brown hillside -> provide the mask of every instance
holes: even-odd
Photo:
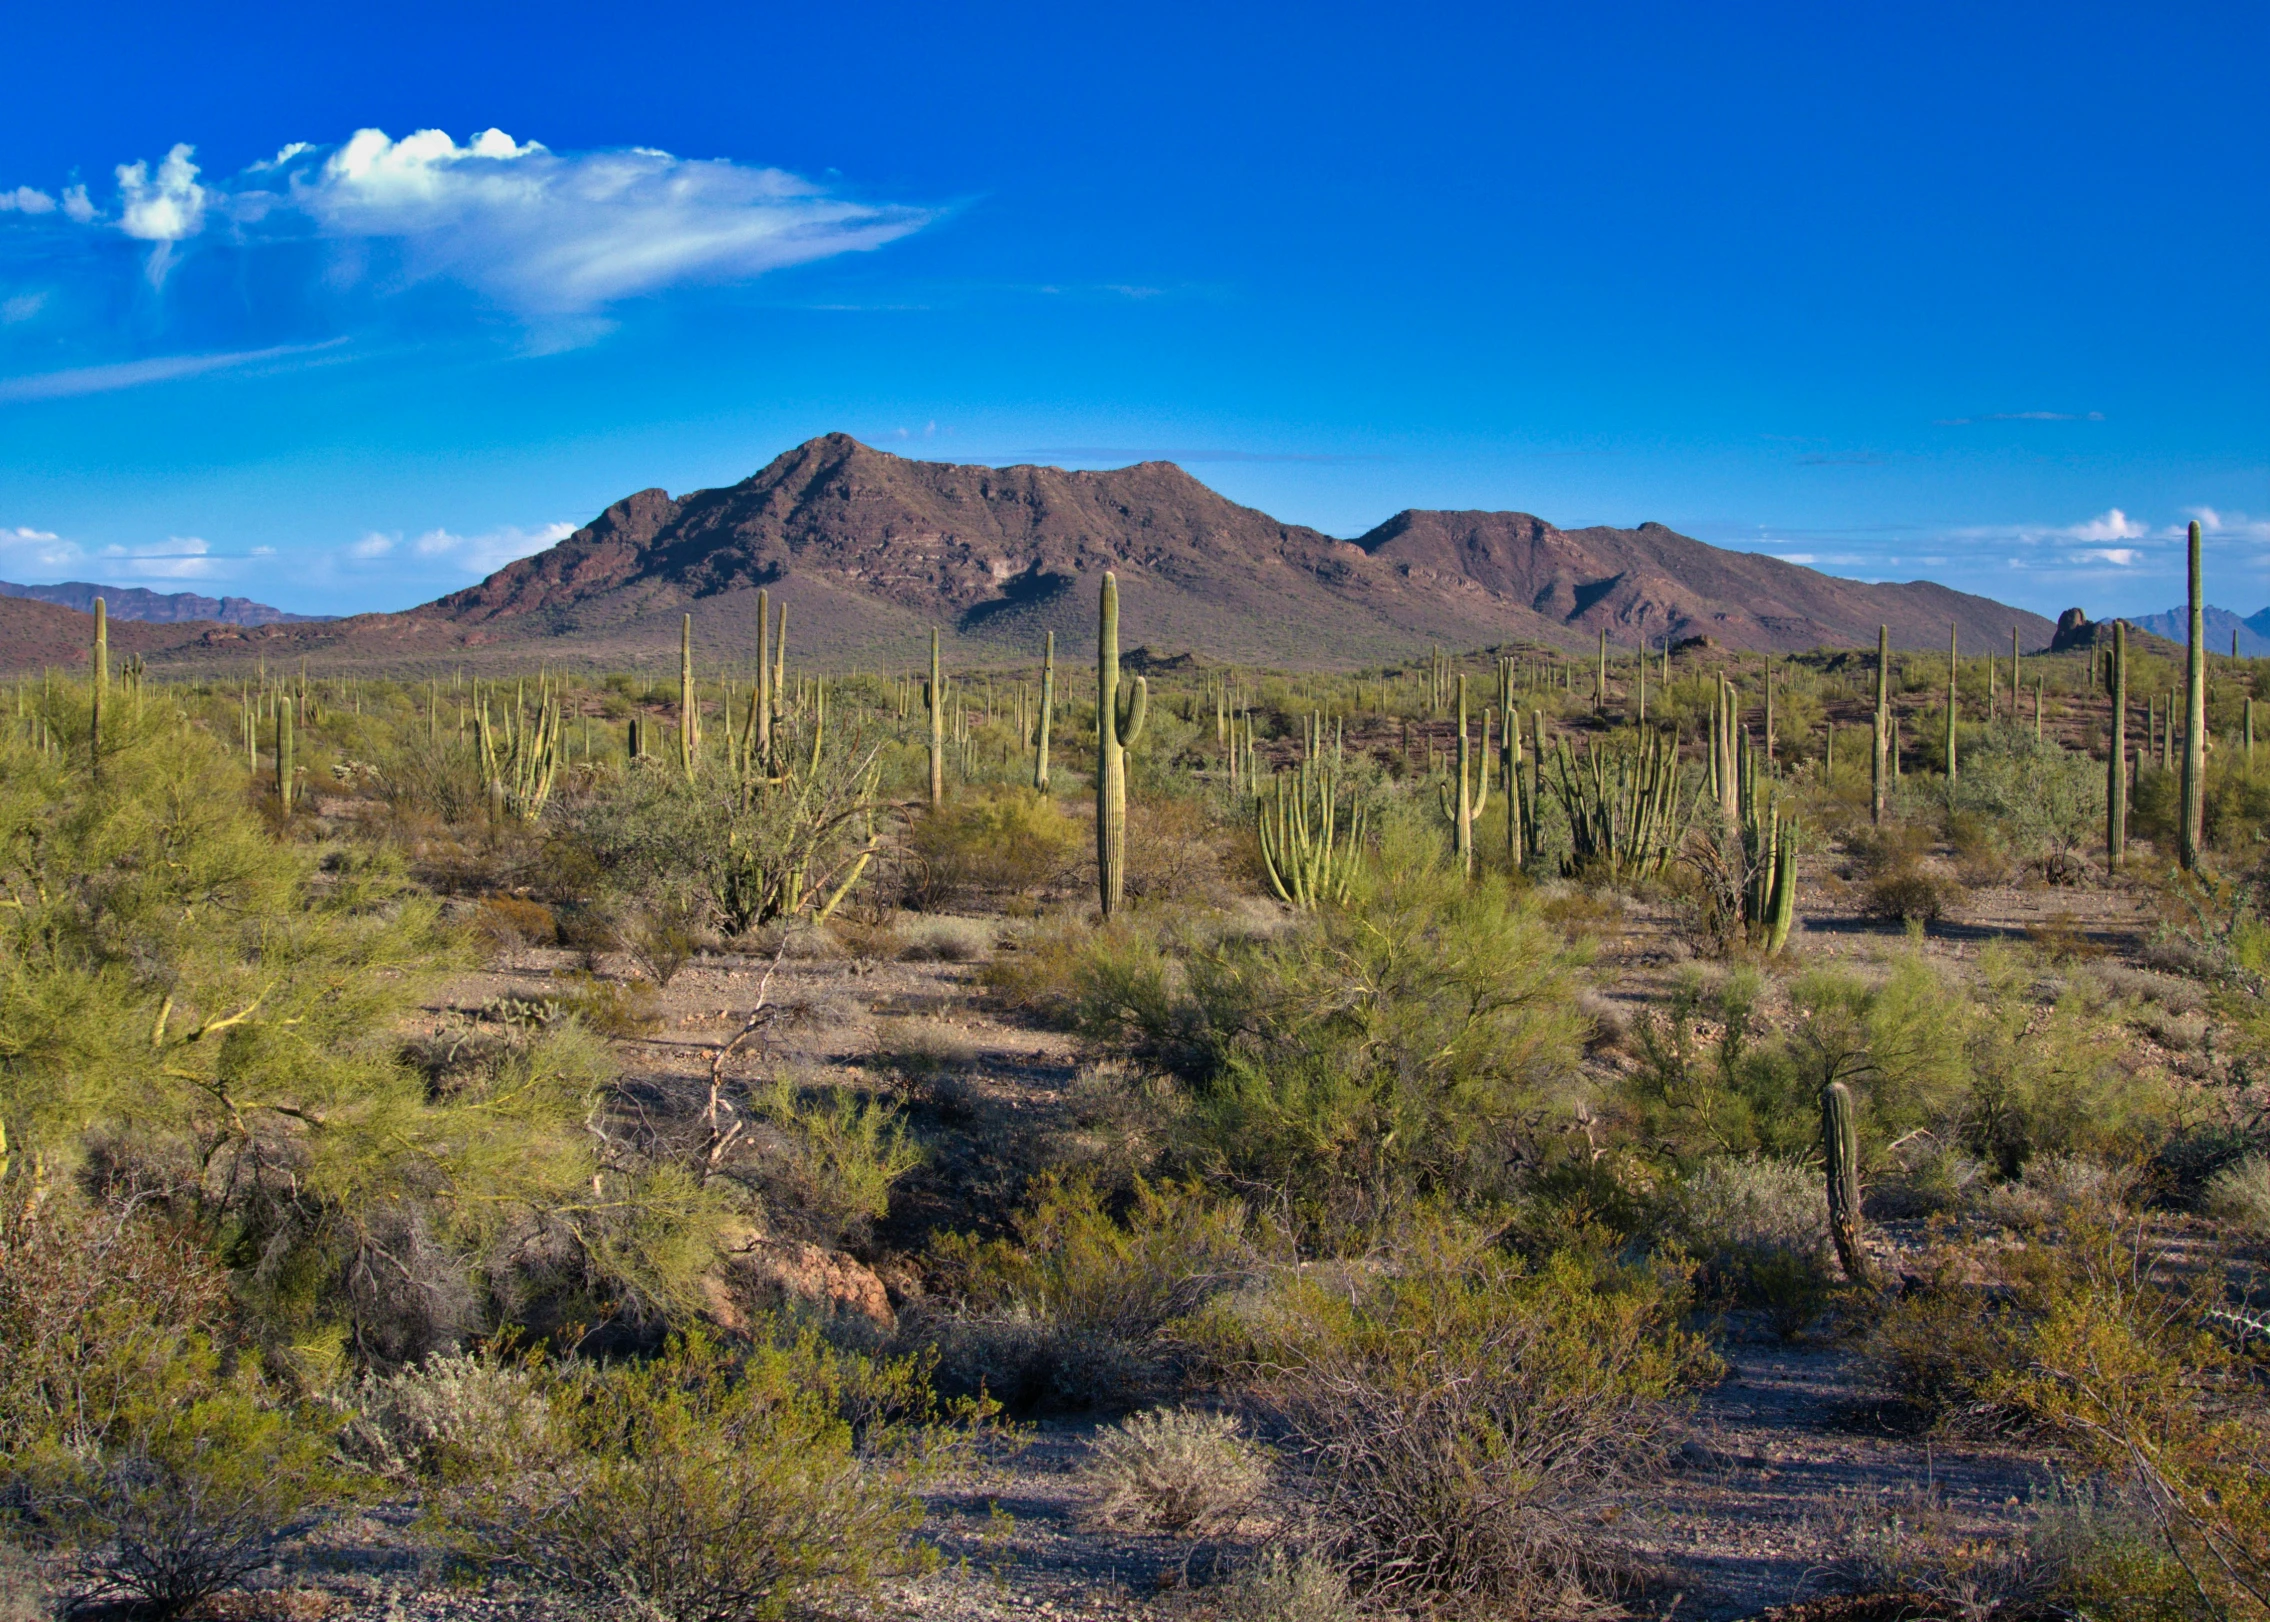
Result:
[[[0,659],[8,670],[22,671],[53,667],[80,675],[88,667],[94,627],[92,614],[30,598],[0,597]],[[202,622],[142,622],[111,618],[106,630],[113,661],[137,653],[153,658],[195,641],[212,626]]]
[[[1168,462],[1097,472],[912,462],[831,433],[793,448],[739,484],[673,498],[658,488],[632,494],[557,545],[422,608],[313,626],[207,629],[176,656],[183,663],[304,656],[363,667],[653,663],[673,657],[680,613],[692,610],[706,658],[745,658],[753,646],[755,590],[765,585],[789,605],[791,645],[801,658],[901,666],[918,656],[934,623],[959,659],[1027,659],[1049,629],[1071,657],[1092,644],[1095,578],[1107,567],[1120,575],[1126,640],[1229,660],[1297,666],[1348,666],[1396,659],[1431,645],[1470,647],[1524,641],[1581,649],[1604,629],[1617,644],[1705,634],[1732,648],[1787,650],[1870,641],[1880,620],[1900,647],[1940,647],[1952,619],[1969,648],[2001,647],[2015,625],[2029,648],[2046,644],[2053,627],[2041,617],[1928,583],[1871,586],[1690,540],[1659,525],[1563,531],[1530,514],[1405,511],[1358,540],[1338,539],[1231,502]]]

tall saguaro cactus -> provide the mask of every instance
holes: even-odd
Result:
[[[1096,811],[1100,913],[1107,919],[1122,907],[1125,875],[1126,787],[1124,751],[1139,741],[1147,716],[1147,681],[1136,676],[1128,703],[1121,704],[1118,641],[1118,599],[1115,573],[1105,572],[1100,591],[1097,713]]]
[[[1050,740],[1055,682],[1054,631],[1048,631],[1045,638],[1043,667],[1037,724],[1034,787],[1041,793],[1048,792],[1050,776]],[[1222,733],[1221,698],[1217,694],[1217,733]]]
[[[1862,1245],[1856,1121],[1852,1096],[1845,1083],[1831,1080],[1821,1090],[1820,1098],[1827,1201],[1831,1232],[1842,1270],[1850,1282],[1865,1289],[1872,1281],[1868,1260]]]
[[[90,770],[98,780],[101,774],[101,738],[103,713],[108,684],[107,612],[105,599],[97,597],[94,602],[94,630],[91,658]]]
[[[2107,767],[2107,867],[2115,872],[2124,865],[2127,799],[2127,683],[2125,622],[2115,620],[2109,664],[2110,714]]]
[[[682,620],[679,714],[679,740],[681,765],[689,780],[695,775],[698,747],[698,722],[691,639],[691,614],[687,612]]]
[[[1466,674],[1460,673],[1456,682],[1457,758],[1456,800],[1453,804],[1449,784],[1437,788],[1444,810],[1455,827],[1455,850],[1463,874],[1470,879],[1474,869],[1473,826],[1485,808],[1489,793],[1489,772],[1481,764],[1489,755],[1489,711],[1485,709],[1480,757],[1474,756],[1468,729],[1468,690]]]
[[[1944,739],[1946,776],[1949,799],[1951,804],[1957,778],[1957,726],[1958,706],[1957,625],[1950,622],[1950,665],[1948,681]]]
[[[292,810],[295,786],[294,739],[295,725],[294,700],[288,691],[279,688],[274,697],[274,710],[276,745],[275,774],[280,809],[287,814]]]
[[[929,803],[933,808],[942,805],[944,797],[944,722],[945,696],[940,667],[939,632],[934,626],[931,634],[930,673],[922,691],[928,722],[929,752]]]
[[[2194,519],[2188,529],[2188,626],[2181,804],[2182,816],[2178,859],[2185,870],[2196,868],[2203,843],[2205,716],[2205,657],[2200,523]]]
[[[1871,821],[1879,826],[1883,822],[1888,800],[1890,773],[1887,755],[1891,742],[1890,709],[1888,671],[1888,626],[1880,624],[1877,650],[1876,689],[1871,784]]]

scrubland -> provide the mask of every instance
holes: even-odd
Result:
[[[129,674],[21,683],[0,773],[0,1616],[1138,1616],[1289,1622],[1428,1616],[2249,1618],[2270,1615],[2269,931],[2255,892],[2270,835],[2270,762],[2248,744],[2254,665],[2212,660],[2198,859],[2182,866],[2179,752],[2143,714],[2174,713],[2180,667],[2132,654],[2125,859],[2107,861],[2106,696],[2089,655],[1961,664],[1902,654],[1886,681],[1899,748],[1873,807],[1874,655],[1744,656],[1692,645],[1640,665],[1513,649],[1332,678],[1210,668],[1156,672],[1128,755],[1120,904],[1099,906],[1093,676],[1058,671],[1040,788],[1038,670],[941,674],[934,721],[919,673],[703,672],[679,682],[352,683],[306,674],[159,683]]]

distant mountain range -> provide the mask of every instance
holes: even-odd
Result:
[[[333,617],[293,614],[243,597],[225,596],[217,599],[190,592],[160,594],[141,587],[122,587],[81,582],[66,582],[50,585],[25,585],[0,581],[0,596],[28,599],[60,605],[91,614],[96,597],[103,598],[108,618],[151,623],[207,621],[240,626],[322,623]]]
[[[2203,629],[2209,653],[2228,653],[2231,649],[2234,630],[2238,636],[2238,653],[2244,657],[2270,657],[2270,607],[2244,618],[2229,610],[2208,606],[2203,609]],[[2188,638],[2188,607],[2177,607],[2158,614],[2126,617],[2131,625],[2181,644]]]
[[[307,658],[337,669],[562,666],[617,668],[674,661],[681,613],[693,614],[697,646],[711,667],[753,657],[757,589],[788,605],[793,658],[903,669],[925,655],[932,625],[960,663],[1029,661],[1052,630],[1066,659],[1093,649],[1096,582],[1107,568],[1120,577],[1123,645],[1234,662],[1315,668],[1389,663],[1426,650],[1526,643],[1583,651],[1603,632],[1617,649],[1706,636],[1726,648],[1783,651],[1872,644],[1882,623],[1898,648],[1942,648],[1952,622],[1967,649],[2046,645],[2053,627],[2041,616],[1932,583],[1866,584],[1684,537],[1659,524],[1565,530],[1525,513],[1407,510],[1356,539],[1339,539],[1231,502],[1167,461],[1097,472],[913,462],[831,433],[791,449],[737,485],[674,497],[659,488],[631,493],[552,548],[508,565],[477,585],[412,610],[316,623],[180,626],[177,644],[154,662],[185,664]],[[0,620],[0,660],[17,661]]]

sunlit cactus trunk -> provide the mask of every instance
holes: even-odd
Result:
[[[679,709],[680,713],[679,742],[681,766],[689,780],[695,775],[698,745],[697,730],[696,699],[691,641],[691,616],[689,612],[683,616],[682,623]]]
[[[1888,626],[1880,624],[1877,649],[1875,706],[1871,776],[1871,822],[1880,825],[1885,817],[1892,770],[1889,758],[1892,742],[1888,668]]]
[[[1948,798],[1952,804],[1958,774],[1957,755],[1958,696],[1957,675],[1957,625],[1950,623],[1950,666],[1948,679],[1944,733],[1945,764]]]
[[[1489,774],[1479,763],[1489,756],[1489,711],[1485,707],[1480,757],[1474,755],[1468,729],[1468,678],[1462,673],[1456,678],[1457,762],[1454,803],[1449,784],[1437,789],[1446,815],[1455,828],[1455,850],[1462,873],[1471,879],[1474,869],[1473,826],[1485,809],[1489,792]]]
[[[1123,709],[1120,700],[1117,587],[1114,573],[1106,571],[1102,580],[1099,610],[1096,800],[1099,910],[1106,919],[1121,909],[1124,895],[1126,815],[1125,750],[1139,741],[1147,716],[1147,682],[1135,677],[1131,698]]]
[[[1046,633],[1036,734],[1034,787],[1041,793],[1048,792],[1050,776],[1050,746],[1055,679],[1054,632]],[[1217,734],[1222,732],[1221,701],[1217,694]]]
[[[288,814],[292,808],[295,783],[294,744],[294,701],[289,693],[279,689],[275,697],[276,783],[280,808]]]
[[[1842,1269],[1850,1283],[1866,1288],[1871,1284],[1870,1267],[1862,1245],[1857,1135],[1854,1105],[1850,1090],[1842,1081],[1830,1081],[1820,1094],[1826,1190],[1831,1233]]]

